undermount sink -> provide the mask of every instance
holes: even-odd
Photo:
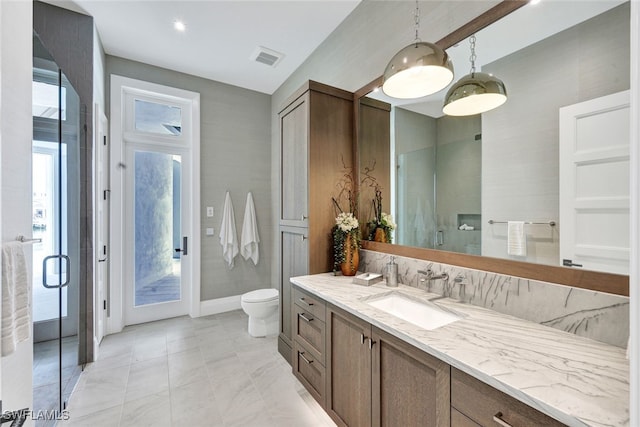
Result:
[[[431,302],[413,299],[399,292],[394,292],[367,299],[365,302],[371,306],[425,329],[429,330],[433,330],[461,319],[462,317],[444,309]]]

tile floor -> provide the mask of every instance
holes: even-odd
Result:
[[[284,426],[336,426],[292,374],[291,368],[277,352],[277,337],[253,338],[247,334],[247,317],[241,310],[195,319],[183,317],[127,327],[123,332],[105,337],[100,348],[99,360],[87,367],[81,376],[68,406],[70,419],[58,424],[64,426],[225,426],[277,427]]]
[[[59,383],[59,340],[53,340],[34,344],[33,383],[33,410],[37,413],[41,411],[52,411],[59,410],[59,401],[58,397],[60,392]],[[78,336],[62,338],[62,347],[63,399],[68,399],[81,373],[81,368],[78,364]],[[36,419],[35,423],[36,427],[54,426],[55,421]]]

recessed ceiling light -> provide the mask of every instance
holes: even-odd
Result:
[[[541,0],[532,0],[529,2],[533,5],[535,5],[541,2]]]
[[[174,29],[180,32],[184,32],[186,29],[186,25],[180,20],[175,20],[174,23]]]

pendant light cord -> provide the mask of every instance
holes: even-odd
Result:
[[[475,73],[476,69],[475,67],[476,53],[475,54],[476,37],[474,33],[470,38],[470,46],[471,54],[469,58],[469,59],[471,63],[471,68],[470,73],[473,77]]]
[[[414,13],[414,19],[415,37],[414,41],[416,44],[422,41],[419,39],[420,14],[418,0],[416,0],[416,7]]]

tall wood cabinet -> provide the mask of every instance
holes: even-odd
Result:
[[[281,238],[280,301],[280,332],[278,342],[279,352],[292,364],[293,341],[291,320],[292,301],[290,277],[331,271],[333,262],[331,232],[336,216],[331,198],[338,196],[340,183],[353,164],[353,110],[352,93],[315,82],[310,80],[291,96],[279,113],[281,152],[281,187],[280,232]]]

